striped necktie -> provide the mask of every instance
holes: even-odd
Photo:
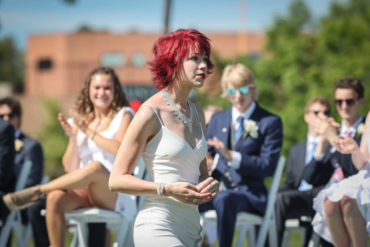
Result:
[[[238,124],[239,122],[239,126],[238,128],[235,132],[234,135],[234,139],[235,141],[239,139],[238,138],[242,135],[240,134],[244,133],[244,127],[243,123],[244,121],[244,117],[240,116],[237,118]]]

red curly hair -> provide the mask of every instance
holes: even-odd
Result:
[[[154,87],[158,89],[162,89],[168,86],[172,79],[173,74],[179,70],[187,56],[189,56],[190,52],[195,49],[201,55],[205,54],[208,58],[207,65],[207,74],[211,74],[214,67],[214,65],[209,59],[211,50],[210,41],[205,35],[194,29],[180,29],[174,32],[163,36],[156,41],[153,48],[154,59],[148,63],[153,76]]]

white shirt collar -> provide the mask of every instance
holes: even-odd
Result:
[[[19,138],[21,134],[21,130],[19,129],[18,128],[15,132],[15,139],[19,139]]]
[[[351,137],[353,137],[357,131],[357,128],[359,124],[363,121],[363,117],[361,115],[358,119],[352,126],[348,127],[344,124],[343,120],[342,119],[341,126],[340,136],[344,136],[348,131],[351,131]]]
[[[314,138],[311,134],[307,133],[307,142],[310,143],[315,143],[313,142],[317,143],[319,142],[321,137],[319,135],[315,137]]]
[[[248,120],[254,111],[256,107],[256,104],[254,100],[247,110],[242,113],[240,113],[233,105],[232,110],[232,122],[233,124],[237,123],[237,118],[240,116],[244,117],[244,120]]]

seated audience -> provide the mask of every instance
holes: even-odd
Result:
[[[265,213],[267,202],[267,190],[264,184],[264,178],[273,176],[279,159],[282,142],[282,123],[280,117],[271,113],[259,106],[256,100],[257,93],[256,82],[252,73],[248,68],[241,64],[228,65],[224,70],[221,81],[224,94],[234,105],[230,108],[214,114],[207,128],[207,141],[209,154],[216,159],[212,177],[220,181],[220,192],[214,199],[199,206],[199,211],[203,212],[214,209],[217,214],[217,232],[220,246],[232,246],[237,213],[242,212],[255,213],[261,215]]]
[[[285,181],[279,189],[275,205],[275,213],[277,226],[278,240],[278,246],[281,246],[285,228],[285,221],[288,219],[299,219],[303,216],[307,216],[313,218],[315,212],[312,207],[313,205],[313,199],[324,187],[327,181],[313,186],[309,184],[302,178],[305,165],[309,163],[313,157],[317,145],[321,140],[321,136],[316,132],[315,125],[315,120],[320,117],[326,117],[330,116],[330,103],[328,99],[323,97],[317,97],[308,101],[306,104],[304,119],[308,127],[307,137],[304,141],[292,146],[289,153],[288,164]],[[309,223],[306,234],[304,246],[308,246],[308,243],[311,237],[312,229]],[[323,246],[331,246],[330,244],[324,243]],[[331,176],[331,171],[327,175]],[[318,174],[321,176],[326,174]]]
[[[334,143],[338,151],[344,154],[350,154],[354,165],[359,172],[357,174],[344,179],[338,183],[331,184],[330,187],[320,192],[318,196],[315,198],[314,207],[317,212],[313,224],[315,231],[325,239],[333,243],[336,247],[347,246],[360,247],[368,245],[370,217],[369,209],[370,205],[370,161],[370,147],[369,143],[370,139],[370,113],[369,111],[366,121],[365,133],[362,137],[360,149],[355,140],[350,137],[339,137]]]

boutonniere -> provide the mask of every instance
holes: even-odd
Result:
[[[363,133],[365,129],[365,125],[366,124],[362,123],[358,125],[356,132],[356,137],[357,137],[363,134]]]
[[[255,139],[258,138],[258,132],[259,128],[256,123],[256,122],[252,120],[249,120],[245,122],[244,125],[245,132],[243,136],[243,139],[247,137],[247,135],[249,135],[253,138]]]
[[[20,139],[16,139],[15,142],[15,151],[18,152],[21,150],[24,145],[24,144]]]

